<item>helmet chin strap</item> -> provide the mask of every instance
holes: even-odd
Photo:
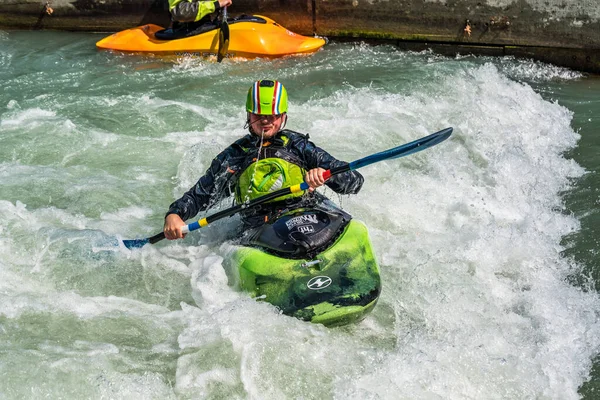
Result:
[[[249,129],[250,132],[253,133],[250,122],[250,112],[247,112],[247,117],[245,123],[243,127],[243,129]]]
[[[280,128],[280,131],[284,129],[286,125],[287,121],[287,113],[284,113],[283,123],[282,124]]]
[[[254,181],[256,173],[256,167],[260,158],[261,154],[261,150],[263,147],[264,139],[264,135],[265,129],[261,130],[260,134],[254,132],[252,124],[250,122],[250,113],[247,113],[247,119],[244,126],[244,129],[249,129],[250,133],[260,138],[260,142],[257,151],[257,156],[255,161],[251,164],[253,168],[252,174],[247,191],[248,194],[252,193],[252,184]],[[284,119],[280,128],[278,132],[282,130],[285,126],[287,122],[287,114],[284,114]],[[244,201],[245,202],[249,201],[249,195],[247,195]]]

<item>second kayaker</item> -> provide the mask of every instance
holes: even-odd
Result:
[[[208,20],[204,17],[209,17],[213,13],[224,7],[230,6],[232,4],[232,0],[212,0],[208,1],[200,0],[169,0],[169,11],[171,12],[172,20],[178,22],[198,22],[204,19],[208,22]]]

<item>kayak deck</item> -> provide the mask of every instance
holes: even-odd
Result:
[[[266,22],[259,23],[253,20],[241,20],[229,25],[230,38],[226,57],[238,57],[249,58],[264,57],[273,58],[296,54],[307,54],[315,52],[327,42],[323,38],[302,36],[286,29],[271,19],[263,16],[254,16]],[[161,40],[156,38],[155,34],[165,29],[155,24],[147,24],[115,33],[97,42],[96,47],[101,49],[137,53],[150,53],[158,55],[192,55],[205,57],[217,54],[219,43],[219,29],[215,29],[193,36],[169,40]]]
[[[234,252],[233,257],[238,267],[241,288],[256,298],[260,298],[279,308],[283,313],[303,320],[330,326],[343,325],[363,319],[374,307],[380,295],[381,283],[379,271],[365,225],[359,221],[351,220],[335,243],[312,259],[289,259],[270,254],[258,248],[241,247]]]

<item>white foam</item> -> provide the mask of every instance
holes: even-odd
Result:
[[[56,118],[56,112],[39,108],[33,108],[31,109],[21,110],[11,113],[13,115],[7,115],[5,114],[0,122],[0,128],[8,129],[12,128],[12,129],[26,125],[30,127],[36,127],[43,123],[44,120],[50,120]],[[12,106],[10,109],[14,109]]]
[[[569,187],[569,178],[582,175],[582,169],[561,154],[577,143],[578,136],[570,127],[571,112],[557,104],[546,102],[528,86],[508,80],[491,64],[437,78],[437,95],[429,85],[413,95],[386,94],[369,89],[349,89],[305,108],[313,130],[321,133],[326,126],[328,138],[313,135],[315,142],[327,142],[327,149],[348,160],[414,139],[447,126],[456,127],[452,140],[404,159],[384,162],[364,171],[367,178],[363,192],[347,200],[347,208],[369,225],[380,261],[385,290],[372,318],[386,320],[378,311],[393,310],[393,324],[376,328],[394,336],[395,347],[384,352],[368,343],[369,335],[352,339],[342,331],[329,331],[308,349],[302,345],[312,337],[314,331],[270,312],[260,304],[231,299],[231,306],[210,313],[212,343],[225,339],[237,350],[232,357],[241,357],[242,372],[239,378],[250,397],[262,395],[274,398],[295,393],[310,395],[316,386],[345,398],[515,398],[533,396],[565,399],[578,397],[577,388],[584,381],[600,344],[600,328],[589,311],[598,307],[598,296],[573,288],[565,280],[573,265],[561,256],[561,237],[579,228],[577,220],[561,212],[562,203],[559,193]],[[344,137],[362,135],[365,140],[353,147]],[[271,342],[263,327],[270,332],[286,331]],[[302,364],[300,377],[285,372]],[[345,118],[336,117],[348,104]],[[252,323],[244,315],[252,314]]]
[[[118,222],[132,218],[141,220],[146,218],[152,214],[152,210],[146,207],[132,206],[120,209],[119,209],[114,212],[103,212],[99,215],[101,219],[107,221]]]
[[[282,315],[276,308],[237,291],[227,265],[228,245],[219,246],[224,231],[239,222],[234,218],[175,242],[164,241],[133,252],[118,247],[115,252],[91,251],[105,248],[116,233],[144,235],[161,229],[163,204],[153,204],[151,198],[171,199],[193,184],[218,152],[242,134],[244,111],[227,113],[201,95],[197,105],[187,100],[164,100],[153,93],[97,98],[97,102],[132,112],[164,128],[123,139],[124,133],[96,131],[84,140],[95,166],[77,149],[51,159],[47,167],[21,161],[0,164],[1,181],[14,197],[20,184],[32,190],[59,188],[73,204],[60,208],[42,203],[0,200],[0,313],[7,323],[31,323],[47,317],[61,335],[60,320],[75,321],[80,333],[103,325],[97,321],[126,321],[101,338],[79,339],[67,344],[43,343],[36,350],[56,377],[67,376],[78,367],[97,390],[86,397],[125,398],[138,390],[145,397],[312,398],[477,398],[578,398],[577,389],[586,379],[600,345],[600,328],[594,312],[600,305],[595,291],[586,292],[570,285],[566,278],[577,266],[562,256],[561,238],[579,229],[579,221],[565,212],[560,193],[585,172],[563,153],[577,145],[578,136],[570,126],[572,113],[561,105],[543,100],[529,85],[508,78],[536,80],[550,72],[545,65],[505,66],[504,62],[446,58],[429,53],[399,53],[388,47],[336,46],[329,57],[320,53],[314,59],[325,76],[348,82],[322,92],[321,80],[290,95],[290,129],[311,133],[311,140],[347,162],[405,143],[448,126],[456,128],[452,138],[426,151],[364,168],[365,183],[360,195],[341,197],[327,193],[368,226],[381,269],[384,292],[368,320],[354,326],[330,329]],[[74,131],[84,129],[52,112],[31,113],[45,108],[19,101],[6,113],[11,131],[56,124]],[[166,107],[189,112],[206,122],[204,129],[181,132],[156,114]],[[136,169],[138,159],[110,157],[125,166],[125,172],[105,173],[101,162],[115,153],[155,161],[171,160],[152,170]],[[307,60],[296,61],[288,68],[285,60],[266,64],[284,78],[306,79],[312,73]],[[180,65],[157,77],[164,80],[192,72],[197,80],[218,70],[210,65]],[[254,79],[256,63],[229,65],[224,68],[248,69],[248,75],[228,83],[239,87]],[[49,381],[41,374],[32,374],[40,398]],[[36,363],[36,355],[16,351],[13,359]],[[556,79],[580,79],[558,71]],[[77,210],[91,203],[88,214]],[[364,72],[377,67],[377,77]],[[108,121],[118,131],[122,122]],[[69,388],[88,387],[76,381]]]

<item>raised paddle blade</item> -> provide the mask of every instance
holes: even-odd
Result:
[[[328,170],[323,175],[324,179],[328,179],[332,176],[352,170],[358,169],[383,160],[392,159],[403,157],[426,149],[440,143],[445,140],[451,135],[454,128],[450,127],[406,144],[368,156],[345,165]]]
[[[227,7],[224,7],[222,13],[219,35],[219,45],[217,57],[217,61],[220,62],[225,58],[228,49],[230,36],[228,24],[227,19]]]
[[[449,127],[420,139],[399,147],[403,148],[402,153],[391,157],[392,159],[402,157],[400,156],[405,156],[421,151],[438,144],[449,138],[453,131],[453,127]]]
[[[387,150],[365,157],[359,160],[354,161],[349,164],[349,169],[354,170],[380,161],[402,157],[421,151],[438,144],[447,139],[451,134],[454,128],[450,127],[406,144]]]

